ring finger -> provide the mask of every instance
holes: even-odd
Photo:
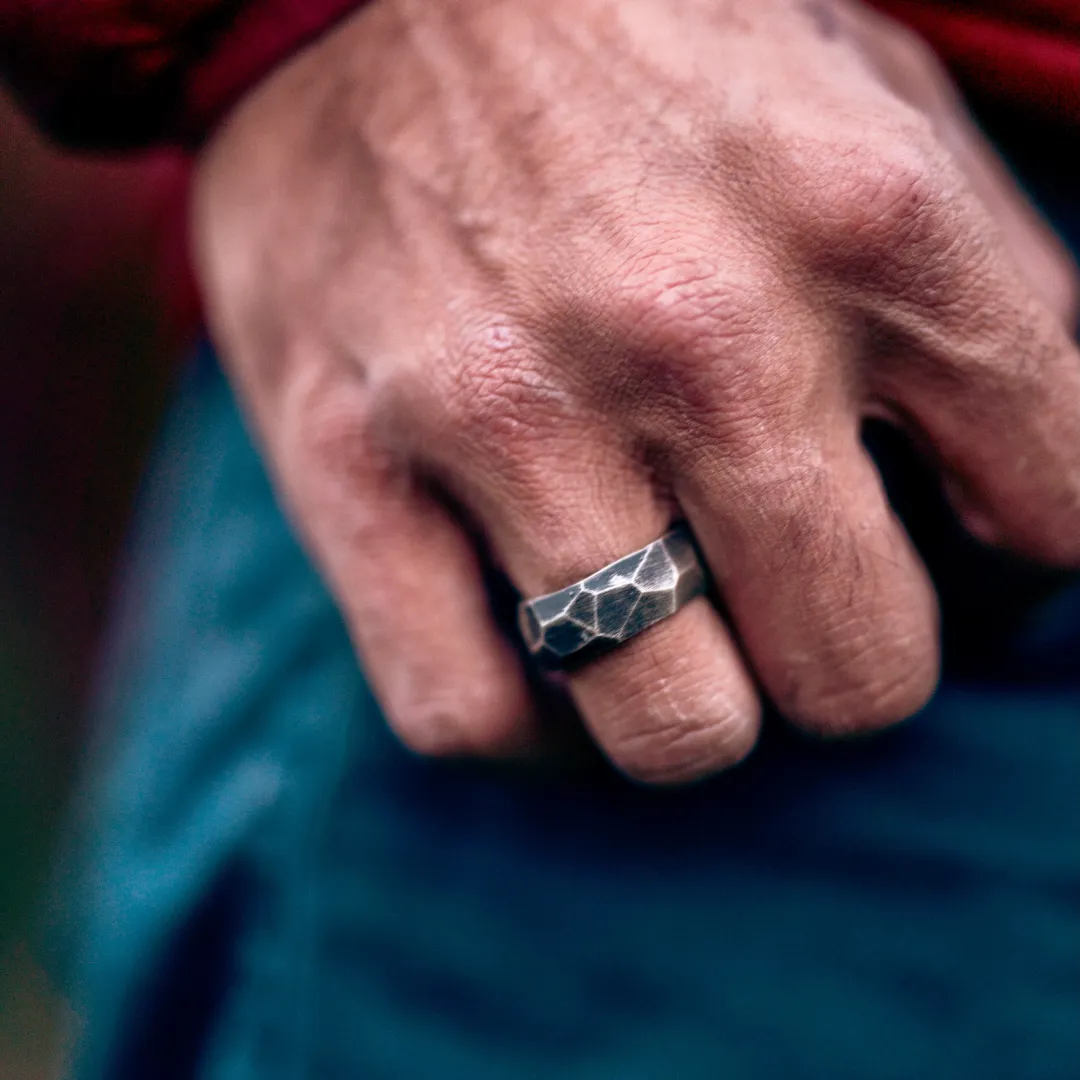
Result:
[[[587,424],[564,417],[546,433],[541,424],[511,444],[489,437],[481,447],[473,436],[461,439],[441,460],[456,463],[450,485],[477,514],[495,552],[524,597],[534,597],[565,588],[658,539],[670,528],[674,504],[658,492],[647,469],[614,440],[606,441],[602,423]],[[743,758],[756,740],[760,708],[756,689],[729,630],[705,597],[700,596],[615,649],[568,671],[569,689],[591,735],[616,765],[632,777],[654,783],[681,782],[714,772]],[[499,431],[488,411],[485,431]],[[532,407],[529,416],[544,416],[546,410]]]

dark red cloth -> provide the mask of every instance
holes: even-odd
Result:
[[[940,0],[871,0],[876,7],[908,24],[930,42],[944,59],[965,88],[996,101],[1014,104],[1053,124],[1080,127],[1080,0],[969,0],[965,3]]]
[[[100,146],[139,145],[165,141],[197,143],[238,96],[270,69],[345,14],[361,6],[364,0],[0,0],[0,72],[44,128],[67,142]]]

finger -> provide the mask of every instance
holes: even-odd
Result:
[[[976,126],[940,62],[922,40],[875,12],[862,15],[877,32],[862,35],[897,92],[934,119],[936,130],[984,206],[1019,274],[997,273],[998,283],[1005,281],[1005,309],[996,321],[999,345],[987,343],[976,369],[986,364],[996,370],[995,352],[1007,348],[1001,370],[1013,389],[1002,387],[997,376],[980,386],[983,376],[977,373],[953,389],[930,384],[911,397],[919,423],[932,430],[931,436],[951,473],[947,490],[973,532],[987,540],[1009,543],[1023,551],[1055,561],[1073,562],[1077,548],[1069,542],[1068,532],[1076,527],[1074,512],[1078,401],[1076,389],[1078,357],[1053,322],[1072,329],[1078,316],[1078,279],[1076,266],[1064,246],[1018,186],[998,154]],[[972,352],[979,335],[967,326],[955,345],[957,356]],[[1033,291],[1049,319],[1032,302],[1024,313],[1028,290]],[[990,297],[979,302],[987,312],[995,309]]]
[[[1072,565],[1080,558],[1080,359],[1058,316],[1037,296],[998,227],[947,154],[924,133],[911,132],[907,143],[849,147],[845,167],[851,186],[841,196],[833,193],[827,230],[810,230],[803,248],[815,266],[828,268],[861,314],[851,324],[864,350],[859,374],[864,411],[904,417],[929,440],[962,497],[957,507],[978,534],[1046,562]]]
[[[634,779],[657,784],[682,783],[717,772],[742,760],[751,751],[760,730],[760,700],[734,639],[706,598],[699,597],[671,617],[575,673],[571,680],[573,696],[592,733],[609,757]]]
[[[877,728],[909,717],[926,703],[938,680],[937,604],[924,568],[887,503],[876,470],[861,447],[854,408],[839,405],[784,431],[772,429],[759,449],[733,451],[721,438],[685,465],[677,492],[711,565],[743,647],[768,694],[785,716],[806,728],[826,734],[841,734]]]
[[[938,127],[939,133],[999,229],[1007,247],[1029,285],[1054,316],[1067,328],[1075,327],[1080,300],[1080,284],[1076,266],[1067,249],[1016,183],[1002,160],[972,121],[957,99],[955,108],[942,111]]]
[[[620,446],[605,441],[606,426],[551,414],[551,403],[495,400],[516,384],[507,378],[484,389],[457,389],[469,403],[466,417],[483,416],[483,425],[464,418],[442,459],[455,469],[456,482],[523,596],[536,596],[566,587],[660,537],[671,525],[673,505],[654,490],[651,475]],[[632,777],[648,783],[684,782],[731,765],[751,750],[759,727],[759,705],[756,690],[730,634],[706,598],[699,597],[669,618],[567,676],[570,691],[589,732],[614,764]],[[529,415],[530,426],[509,424],[511,415]],[[509,395],[531,392],[532,383],[524,380]],[[519,434],[512,442],[499,433],[509,429]]]
[[[925,435],[949,479],[947,489],[969,528],[985,541],[1004,545],[1040,561],[1068,566],[1080,563],[1080,356],[1057,318],[1035,296],[1009,260],[999,257],[987,268],[955,283],[966,298],[931,323],[916,319],[910,327],[906,355],[894,357],[892,365],[882,368],[882,394]]]
[[[365,388],[349,375],[290,387],[281,427],[283,443],[275,455],[286,496],[337,599],[375,693],[392,728],[407,745],[421,753],[435,755],[520,756],[538,751],[544,741],[520,662],[494,622],[487,601],[481,568],[473,543],[443,504],[416,482],[399,458],[373,437]]]
[[[1074,325],[1077,316],[1078,280],[1076,267],[1067,250],[1013,178],[1005,164],[973,120],[943,64],[926,42],[900,23],[863,5],[838,5],[833,11],[846,32],[856,41],[893,92],[932,119],[937,136],[950,152],[1002,233],[1006,243],[1029,282],[1049,309],[1068,326]]]

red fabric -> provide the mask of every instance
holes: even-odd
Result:
[[[186,90],[179,116],[182,120],[182,135],[191,140],[199,140],[242,93],[281,60],[315,37],[345,14],[362,6],[363,0],[257,0],[247,5],[217,45],[189,70],[185,85]]]
[[[272,67],[346,13],[361,6],[363,0],[0,0],[0,71],[45,128],[68,142],[99,145],[144,145],[157,141],[197,142],[228,106],[248,87]]]
[[[963,5],[930,0],[873,0],[875,6],[908,24],[932,44],[966,88],[998,100],[1017,104],[1056,124],[1080,127],[1080,0],[984,0]]]

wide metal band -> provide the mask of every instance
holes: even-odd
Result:
[[[689,600],[707,591],[707,578],[687,526],[679,524],[655,542],[612,563],[583,580],[555,592],[521,602],[518,611],[520,631],[530,652],[552,668],[576,665],[622,643],[680,610]]]

